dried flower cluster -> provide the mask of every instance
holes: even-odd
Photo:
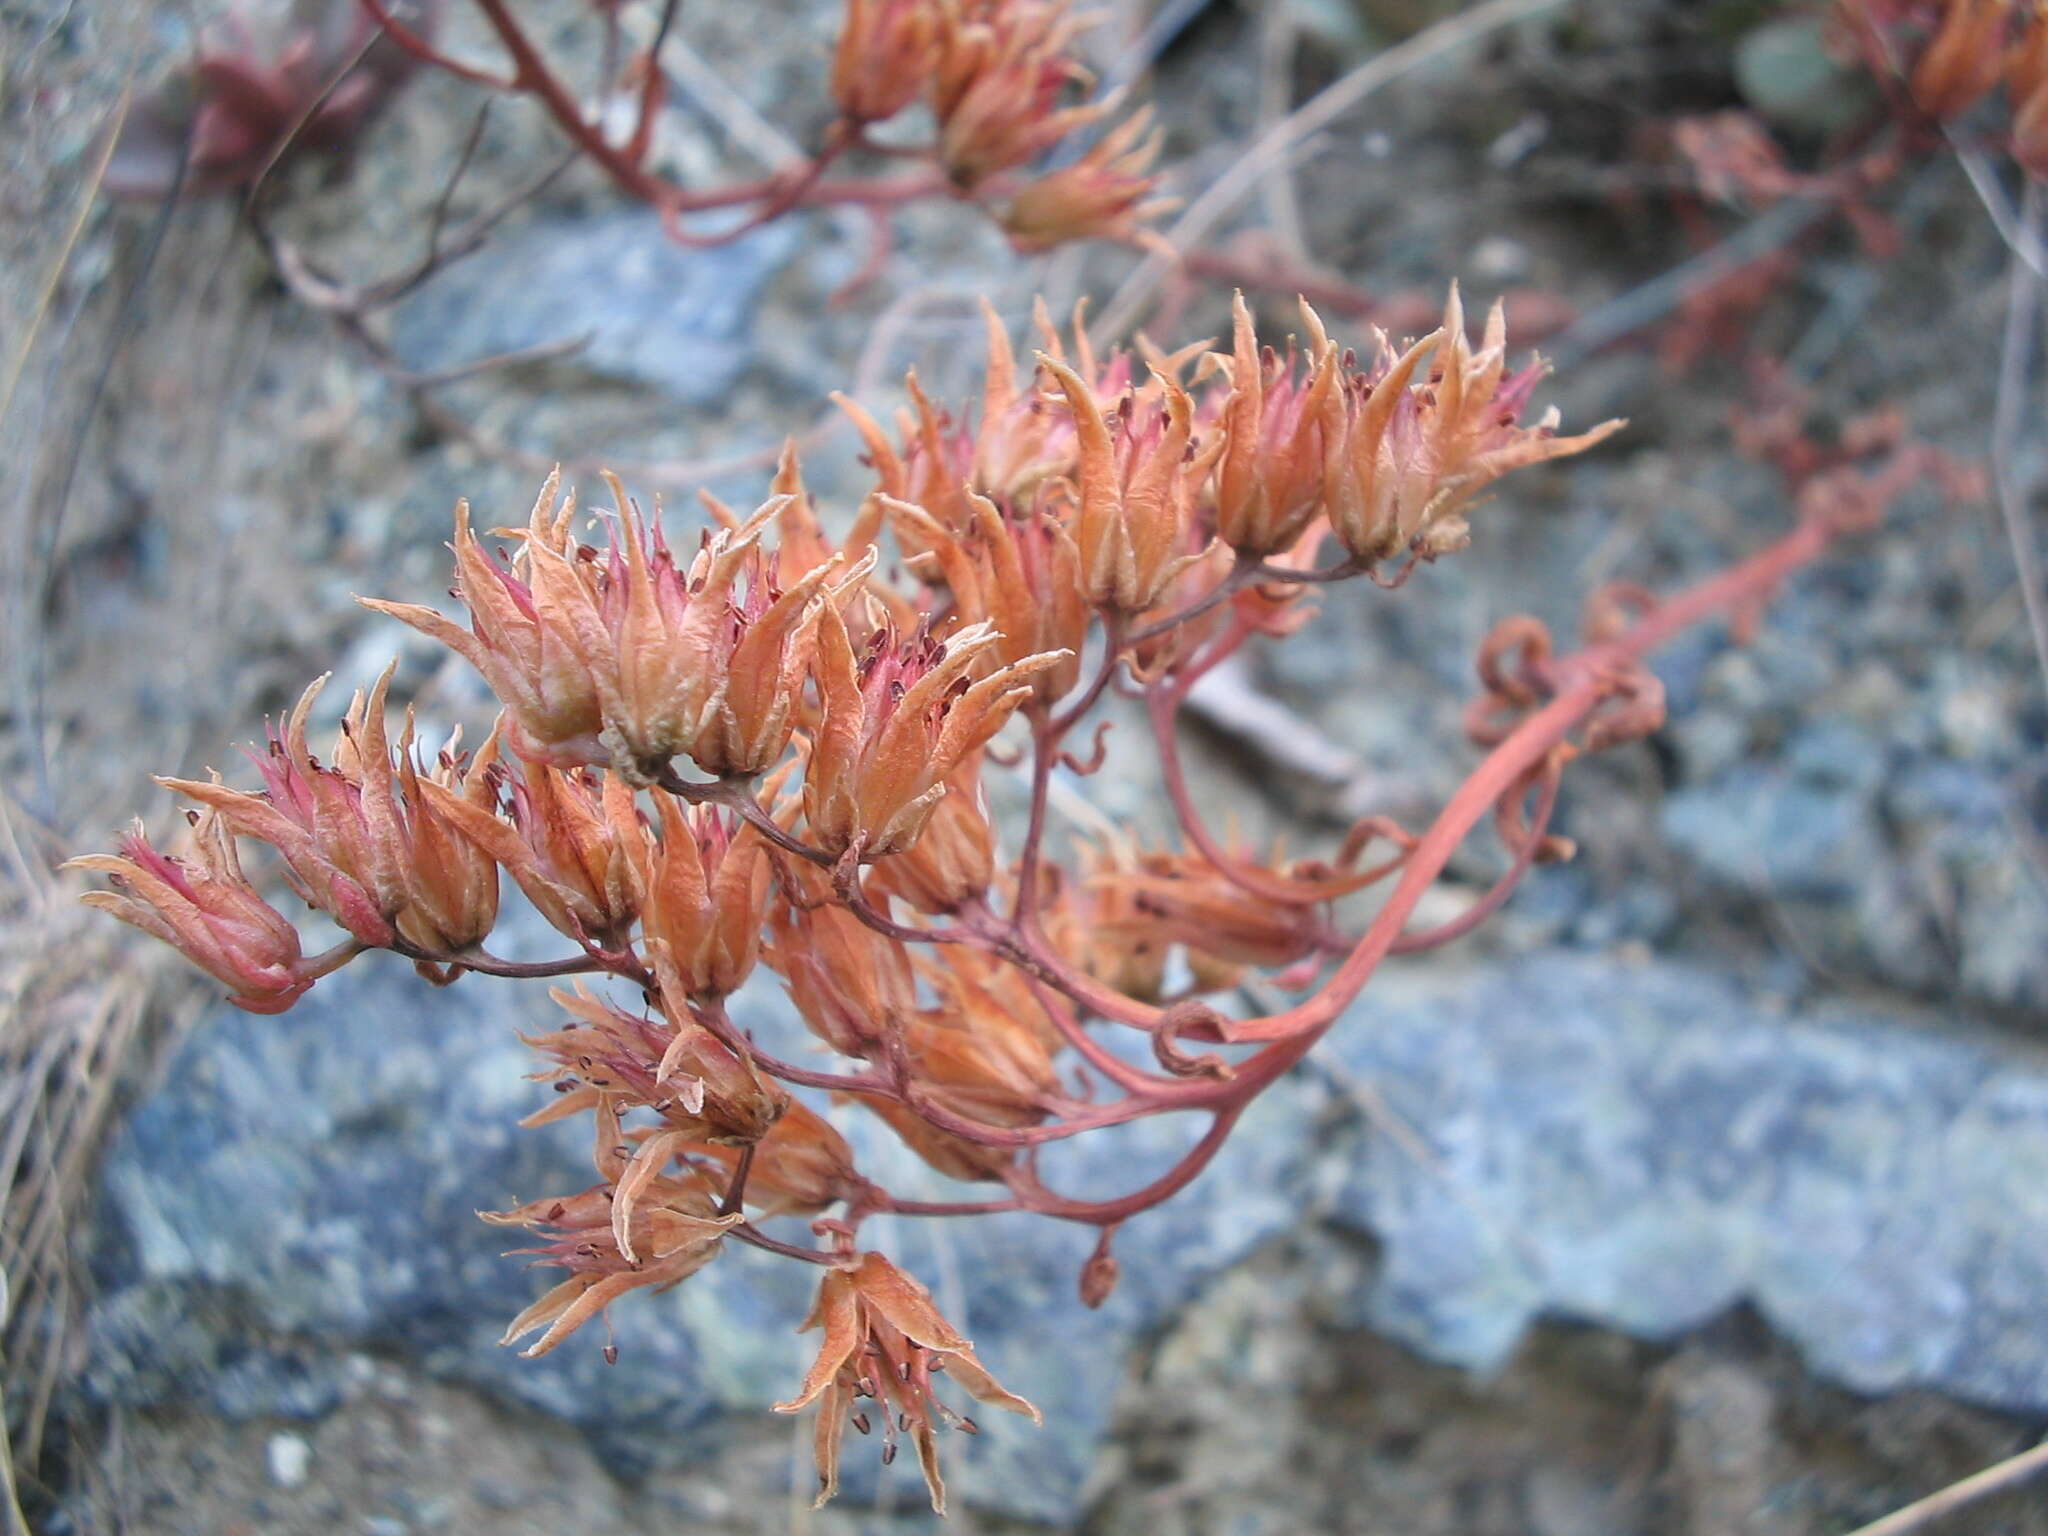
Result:
[[[631,131],[616,143],[578,105],[578,95],[505,0],[472,0],[512,66],[498,75],[441,51],[424,22],[407,23],[398,0],[359,0],[394,45],[412,59],[487,89],[538,100],[583,154],[625,191],[670,215],[672,232],[689,244],[718,243],[802,204],[850,203],[882,215],[892,205],[932,196],[956,197],[988,212],[1021,250],[1038,251],[1078,238],[1146,243],[1145,219],[1167,207],[1151,171],[1160,143],[1145,111],[1106,127],[1118,104],[1113,95],[1090,97],[1096,82],[1076,51],[1077,39],[1099,19],[1062,0],[847,0],[826,83],[838,114],[814,155],[793,171],[719,189],[688,188],[654,174],[648,164],[664,77],[657,57],[643,55],[624,71],[618,89],[638,101]],[[840,158],[863,151],[928,168],[923,175],[831,181],[824,174]],[[686,232],[674,216],[711,209],[750,209],[747,218],[716,237]],[[870,132],[915,107],[925,108],[933,131],[927,141],[875,140]],[[593,0],[590,7],[607,30],[609,56],[621,51],[615,4]]]
[[[676,1285],[736,1242],[820,1268],[818,1362],[784,1410],[817,1402],[821,1493],[832,1493],[844,1425],[910,1436],[938,1507],[934,1430],[973,1425],[937,1398],[938,1381],[1022,1414],[915,1282],[859,1239],[876,1212],[945,1218],[1019,1209],[1099,1227],[1104,1242],[1079,1283],[1092,1305],[1116,1282],[1109,1234],[1195,1179],[1250,1101],[1308,1052],[1387,956],[1454,940],[1500,903],[1530,864],[1568,851],[1547,829],[1565,762],[1655,726],[1662,698],[1640,657],[1688,623],[1754,603],[1839,531],[1826,504],[1763,554],[1670,603],[1606,600],[1590,647],[1557,655],[1534,620],[1510,621],[1486,645],[1472,734],[1493,750],[1421,834],[1374,817],[1321,862],[1263,862],[1220,844],[1193,809],[1175,747],[1177,709],[1194,681],[1251,639],[1299,629],[1309,588],[1361,575],[1388,587],[1467,544],[1479,499],[1509,471],[1590,448],[1620,423],[1565,437],[1529,408],[1540,365],[1510,370],[1498,307],[1473,340],[1454,291],[1438,330],[1354,355],[1305,310],[1299,340],[1263,347],[1241,301],[1228,349],[1098,353],[1038,316],[1036,366],[1023,369],[994,313],[979,406],[949,412],[908,381],[909,406],[887,425],[849,403],[875,482],[835,542],[788,452],[763,505],[679,549],[613,482],[597,548],[571,494],[551,478],[523,526],[480,538],[459,508],[453,541],[464,624],[419,605],[373,603],[471,660],[504,705],[481,748],[423,754],[409,718],[393,740],[383,680],[350,705],[324,762],[307,743],[317,684],[255,759],[261,788],[163,780],[198,806],[188,853],[161,854],[136,830],[116,854],[78,860],[112,885],[87,899],[180,948],[251,1010],[276,1013],[361,950],[391,949],[432,975],[600,976],[626,985],[558,991],[559,1027],[530,1040],[551,1095],[529,1124],[589,1116],[597,1181],[486,1218],[533,1233],[527,1253],[566,1276],[509,1327],[533,1355],[552,1350],[628,1291]],[[929,89],[960,178],[999,173],[1042,146],[1014,126],[1069,77],[1059,7],[856,0],[836,79],[847,112],[877,118]],[[1113,688],[1145,700],[1184,844],[1147,849],[1115,837],[1055,850],[1045,822],[1053,770],[1096,771],[1067,745]],[[1162,1112],[1207,1116],[1208,1128],[1177,1166],[1128,1194],[1080,1200],[1047,1188],[1032,1151],[1052,1140]],[[795,1089],[874,1116],[940,1173],[995,1192],[946,1202],[901,1198],[862,1175],[842,1133]],[[1416,903],[1468,832],[1491,813],[1511,863],[1468,917],[1433,931],[1408,927]],[[735,1028],[725,1003],[763,969],[777,978],[836,1067],[798,1066]],[[515,965],[486,950],[504,876],[567,940],[562,960]],[[343,934],[318,956],[242,872],[239,843],[266,845],[294,893]],[[1029,762],[1030,803],[1015,827],[993,825],[981,778],[1006,727]],[[1260,1017],[1226,1013],[1232,987],[1256,970],[1300,1000]],[[1362,934],[1339,932],[1333,899],[1383,881],[1389,893]],[[811,1219],[812,1243],[761,1228],[776,1217]]]
[[[1098,123],[1114,109],[1111,101],[1067,105],[1067,98],[1093,82],[1071,48],[1089,22],[1062,0],[849,0],[833,63],[830,86],[845,121],[858,129],[890,119],[922,100],[937,124],[936,157],[952,185],[964,195],[982,197],[998,177],[1029,168],[1081,128]],[[1102,135],[1069,164],[996,190],[997,218],[1021,250],[1042,250],[1074,238],[1135,238],[1143,219],[1162,209],[1150,171],[1159,143],[1143,111]]]

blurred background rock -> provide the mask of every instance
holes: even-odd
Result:
[[[190,9],[28,0],[0,7],[0,331],[7,538],[3,1009],[11,1428],[40,1451],[21,1494],[49,1532],[860,1531],[926,1523],[911,1482],[861,1465],[837,1509],[808,1513],[807,1425],[767,1415],[801,1370],[802,1277],[736,1254],[671,1294],[619,1308],[617,1366],[584,1341],[528,1363],[493,1342],[534,1284],[471,1213],[582,1175],[581,1147],[512,1125],[531,1099],[515,1031],[546,1016],[544,993],[475,979],[434,994],[398,962],[364,961],[276,1020],[215,1007],[204,984],[77,912],[47,864],[165,806],[145,775],[221,765],[316,672],[335,668],[334,705],[399,653],[402,683],[436,727],[484,719],[481,686],[350,594],[434,600],[455,496],[494,522],[522,516],[542,461],[612,461],[692,528],[695,487],[758,500],[766,454],[795,432],[827,506],[856,480],[851,435],[825,426],[830,387],[885,405],[911,364],[942,399],[972,387],[983,293],[1020,326],[1032,294],[1107,296],[1132,262],[1099,249],[1025,262],[961,208],[910,209],[886,269],[845,303],[826,302],[867,256],[860,222],[807,213],[718,252],[686,252],[579,166],[393,315],[392,347],[414,371],[580,338],[580,349],[443,392],[471,434],[422,417],[390,375],[269,280],[226,198],[111,204],[90,195],[110,113],[190,51]],[[1579,770],[1559,814],[1581,857],[1536,877],[1484,936],[1384,974],[1310,1068],[1272,1093],[1197,1187],[1121,1235],[1122,1287],[1100,1314],[1072,1299],[1084,1234],[1015,1217],[891,1234],[1000,1377],[1048,1410],[1046,1429],[991,1424],[952,1473],[962,1530],[1816,1533],[1844,1529],[2029,1443],[2048,1422],[2048,876],[2042,848],[2048,708],[1996,518],[1924,495],[1783,595],[1748,648],[1703,633],[1660,658],[1673,716],[1655,743]],[[1471,758],[1457,726],[1478,638],[1523,608],[1573,631],[1579,595],[1615,576],[1674,586],[1765,540],[1788,516],[1778,480],[1730,446],[1729,413],[1751,386],[1733,352],[1674,369],[1640,296],[1698,248],[1664,197],[1630,181],[1662,117],[1748,103],[1793,135],[1824,133],[1831,67],[1795,6],[1572,0],[1397,80],[1324,134],[1225,231],[1267,230],[1371,293],[1548,293],[1566,421],[1630,415],[1630,432],[1482,512],[1473,551],[1395,592],[1336,590],[1310,632],[1256,656],[1232,687],[1290,723],[1282,759],[1225,727],[1193,753],[1205,804],[1297,847],[1380,802],[1425,808]],[[1885,263],[1826,233],[1744,322],[1743,343],[1790,364],[1836,420],[1887,402],[1937,446],[1983,458],[2009,259],[1958,168],[1937,157],[1888,192],[1903,247]],[[1207,186],[1268,119],[1456,4],[1112,4],[1102,61],[1164,17],[1140,91],[1161,109],[1181,190]],[[831,3],[684,6],[665,141],[688,176],[757,174],[776,139],[816,139]],[[367,279],[408,251],[472,123],[466,87],[420,76],[348,152],[288,168],[279,217],[332,271]],[[514,106],[486,122],[461,197],[480,207],[547,163],[548,130]],[[1048,1156],[1061,1187],[1107,1191],[1171,1149],[1170,1124]],[[1135,741],[1075,790],[1119,818],[1157,815]],[[1174,340],[1218,329],[1227,292],[1175,293]],[[2018,1500],[1962,1530],[2048,1531],[2041,1505]]]

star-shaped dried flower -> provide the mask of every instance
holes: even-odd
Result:
[[[885,1462],[893,1460],[899,1427],[911,1435],[935,1512],[945,1513],[945,1490],[937,1459],[936,1429],[941,1424],[973,1431],[975,1425],[940,1402],[933,1393],[933,1375],[947,1373],[974,1397],[1042,1422],[1042,1416],[1028,1401],[1004,1390],[981,1364],[970,1345],[942,1318],[925,1288],[876,1252],[825,1273],[812,1312],[802,1328],[824,1330],[818,1357],[794,1399],[776,1405],[777,1412],[794,1412],[816,1400],[820,1404],[815,1448],[820,1490],[815,1504],[821,1506],[837,1492],[840,1443],[848,1417],[863,1434],[871,1427],[864,1413],[853,1411],[860,1398],[874,1399],[882,1421]]]

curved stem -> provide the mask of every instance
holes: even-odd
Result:
[[[1165,1104],[1153,1096],[1135,1094],[1072,1117],[1026,1127],[1001,1127],[963,1116],[937,1103],[915,1081],[884,1091],[884,1096],[897,1099],[934,1127],[969,1142],[989,1147],[1031,1148],[1142,1117],[1176,1105]]]
[[[1052,950],[1036,927],[1018,926],[983,909],[979,914],[970,913],[970,921],[978,921],[993,951],[1032,977],[1100,1017],[1149,1031],[1157,1025],[1162,1010],[1120,994],[1070,965]]]
[[[781,850],[827,868],[835,862],[832,856],[802,841],[777,823],[755,798],[747,780],[739,779],[719,779],[701,782],[686,781],[679,776],[671,764],[664,766],[656,782],[658,787],[694,805],[718,805],[731,810]]]
[[[1014,929],[1035,922],[1039,907],[1040,885],[1040,854],[1048,811],[1051,773],[1060,753],[1060,735],[1054,728],[1055,722],[1042,709],[1032,717],[1032,764],[1027,825],[1018,867],[1016,896],[1010,921]]]
[[[725,1046],[771,1076],[798,1085],[834,1092],[893,1096],[893,1087],[886,1079],[874,1074],[845,1074],[816,1071],[783,1060],[762,1049],[734,1024],[721,1003],[691,1003],[690,1010],[693,1018]]]
[[[1104,1201],[1083,1201],[1056,1196],[1032,1175],[1019,1176],[1018,1184],[1022,1206],[1041,1215],[1104,1226],[1115,1225],[1172,1197],[1199,1175],[1223,1146],[1250,1096],[1242,1101],[1216,1111],[1206,1134],[1166,1174],[1128,1195]]]
[[[1153,1094],[1185,1087],[1180,1081],[1136,1067],[1104,1047],[1060,1001],[1046,995],[1052,988],[1049,984],[1027,970],[1024,979],[1057,1031],[1091,1067],[1131,1094]]]
[[[1123,614],[1111,611],[1104,616],[1103,657],[1096,676],[1072,706],[1052,718],[1051,725],[1057,745],[1094,707],[1114,677],[1125,651],[1132,642],[1125,634],[1126,619]]]
[[[1207,613],[1232,598],[1257,578],[1258,564],[1240,555],[1233,567],[1218,585],[1187,606],[1130,634],[1124,643],[1133,647],[1167,633]]]
[[[727,1235],[755,1247],[783,1256],[825,1266],[836,1265],[840,1256],[834,1252],[803,1247],[769,1237],[749,1224],[743,1223],[727,1229]]]
[[[1319,568],[1303,569],[1272,565],[1264,562],[1255,563],[1252,568],[1255,579],[1262,584],[1318,585],[1339,583],[1373,571],[1372,565],[1354,558],[1347,558],[1334,566]],[[1390,579],[1391,585],[1398,585],[1401,578]],[[1403,571],[1413,569],[1412,561]]]
[[[896,922],[872,903],[866,895],[856,889],[843,897],[843,903],[858,920],[874,931],[902,943],[947,944],[971,944],[986,948],[986,942],[977,931],[964,925],[954,924],[932,928],[921,928]]]
[[[628,965],[628,957],[587,953],[546,962],[513,962],[493,956],[479,947],[453,953],[435,953],[399,941],[387,947],[407,958],[425,963],[459,967],[481,974],[510,979],[526,980],[601,973],[633,976],[640,968],[635,964]]]
[[[1398,885],[1349,956],[1315,996],[1277,1015],[1232,1024],[1229,1040],[1285,1042],[1285,1053],[1263,1052],[1240,1071],[1243,1078],[1273,1077],[1292,1064],[1355,998],[1399,937],[1404,924],[1451,856],[1485,811],[1553,750],[1605,699],[1618,662],[1633,662],[1715,611],[1752,603],[1826,548],[1836,530],[1825,519],[1810,519],[1760,553],[1654,609],[1618,639],[1561,658],[1551,665],[1558,692],[1514,729],[1463,784],[1409,854]]]
[[[419,62],[472,84],[499,91],[509,91],[519,88],[517,78],[504,78],[465,64],[437,48],[421,34],[400,21],[392,14],[384,0],[358,0],[364,9],[396,46]]]
[[[1543,844],[1557,801],[1561,774],[1553,769],[1542,776],[1537,806],[1532,815],[1526,841],[1515,851],[1512,863],[1489,890],[1460,915],[1432,929],[1403,933],[1392,942],[1387,953],[1394,955],[1418,953],[1450,943],[1472,932],[1504,905],[1533,864]]]
[[[1381,881],[1398,869],[1408,856],[1406,849],[1375,865],[1340,876],[1313,880],[1284,876],[1234,858],[1217,843],[1193,802],[1181,756],[1177,720],[1190,686],[1175,678],[1156,688],[1148,697],[1148,716],[1152,725],[1162,779],[1178,821],[1189,842],[1224,879],[1250,893],[1279,904],[1304,907],[1347,895]]]

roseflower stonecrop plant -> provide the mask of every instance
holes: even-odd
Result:
[[[526,1124],[589,1117],[597,1181],[485,1217],[532,1234],[524,1255],[565,1275],[507,1329],[531,1356],[558,1348],[632,1291],[673,1286],[738,1246],[819,1269],[817,1363],[780,1410],[816,1405],[820,1498],[834,1491],[844,1428],[912,1440],[935,1508],[944,1508],[935,1431],[974,1428],[945,1391],[1036,1417],[990,1375],[917,1281],[863,1242],[867,1219],[1025,1212],[1096,1227],[1101,1241],[1077,1283],[1091,1306],[1116,1284],[1115,1230],[1195,1181],[1253,1100],[1330,1030],[1385,958],[1455,941],[1497,908],[1532,864],[1570,853],[1549,830],[1563,768],[1578,755],[1641,737],[1662,721],[1662,693],[1642,658],[1684,628],[1719,614],[1745,622],[1785,577],[1873,518],[1911,467],[1839,463],[1778,543],[1669,601],[1628,586],[1592,595],[1584,648],[1560,653],[1535,619],[1506,620],[1482,646],[1469,734],[1489,751],[1423,830],[1371,817],[1322,860],[1264,861],[1220,841],[1197,813],[1177,751],[1178,711],[1195,681],[1249,642],[1283,642],[1308,620],[1311,591],[1354,579],[1391,589],[1467,545],[1483,496],[1514,470],[1592,449],[1622,423],[1560,436],[1555,414],[1531,415],[1541,364],[1511,370],[1498,306],[1472,338],[1454,289],[1439,328],[1417,340],[1346,351],[1304,306],[1298,342],[1262,347],[1241,299],[1228,349],[1097,353],[1041,316],[1028,369],[992,311],[982,399],[949,411],[909,381],[910,406],[887,426],[848,401],[874,481],[834,542],[789,451],[761,508],[744,518],[706,499],[717,527],[681,548],[612,481],[593,518],[551,477],[523,526],[480,537],[459,507],[452,542],[465,625],[413,604],[371,603],[468,658],[504,705],[482,746],[432,754],[386,722],[389,673],[350,705],[324,762],[307,742],[314,689],[254,757],[260,788],[164,779],[197,807],[186,852],[159,853],[137,829],[111,854],[74,861],[110,883],[85,899],[181,949],[251,1011],[277,1013],[364,950],[389,949],[444,985],[471,971],[517,978],[611,978],[611,990],[557,989],[558,1027],[529,1039],[549,1094]],[[1099,772],[1103,755],[1075,748],[1112,690],[1143,701],[1181,837],[1166,847],[1048,833],[1052,774]],[[1196,1121],[1182,1160],[1138,1188],[1089,1199],[1050,1189],[1036,1160],[1042,1145],[1162,1113]],[[873,1115],[939,1173],[991,1190],[945,1201],[902,1197],[866,1176],[824,1108]],[[1410,926],[1418,903],[1470,832],[1491,814],[1509,858],[1499,882],[1460,917],[1430,930]],[[736,1027],[727,1000],[777,979],[835,1064],[798,1065]],[[504,876],[565,939],[561,958],[515,964],[488,950]],[[291,891],[341,929],[317,956],[245,876],[238,845],[267,845]],[[854,5],[862,48],[888,59],[927,46],[921,6]],[[992,175],[1029,152],[959,105],[959,174]],[[1030,791],[1013,824],[994,825],[982,779],[993,756],[1015,750]],[[990,40],[996,76],[1041,80],[1043,39]],[[843,70],[848,111],[883,115],[899,94],[857,62]],[[1253,973],[1294,1001],[1268,1014],[1228,1011]],[[1385,892],[1362,932],[1343,932],[1334,903],[1372,886]]]

